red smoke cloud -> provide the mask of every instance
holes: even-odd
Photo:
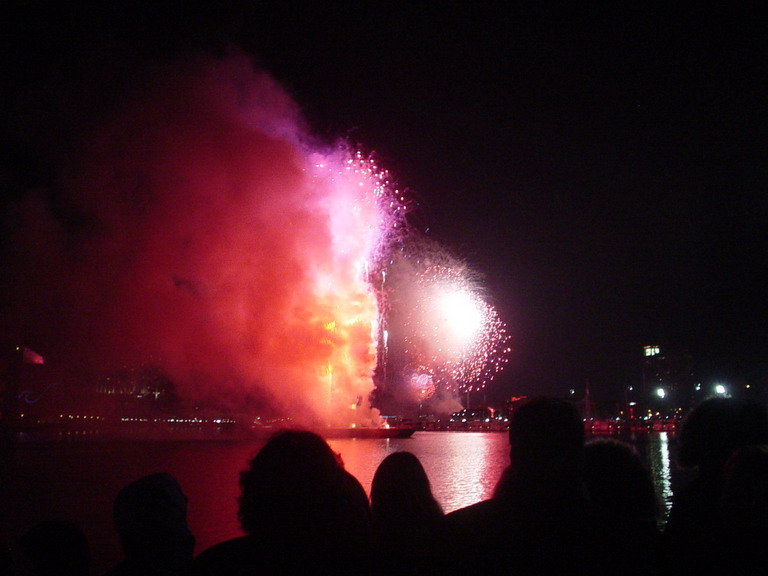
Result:
[[[70,154],[62,177],[64,212],[54,217],[45,200],[33,194],[15,208],[13,290],[19,320],[15,328],[46,341],[63,359],[89,367],[95,373],[123,366],[150,364],[161,367],[187,400],[235,404],[246,395],[266,400],[277,411],[311,423],[362,424],[375,419],[365,400],[373,387],[377,306],[366,280],[366,264],[374,254],[389,216],[381,213],[376,175],[345,150],[317,151],[308,145],[296,104],[268,74],[254,70],[246,57],[232,57],[222,60],[199,58],[154,69],[117,104]],[[359,409],[350,408],[362,398]]]

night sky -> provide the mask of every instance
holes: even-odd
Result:
[[[56,169],[71,140],[131,86],[131,79],[150,63],[195,50],[220,55],[238,47],[277,78],[299,105],[314,134],[329,141],[342,137],[375,153],[413,200],[412,223],[477,269],[513,339],[510,363],[489,392],[494,396],[543,392],[561,394],[588,381],[598,397],[609,398],[624,386],[641,382],[642,345],[657,344],[670,353],[690,352],[703,383],[718,380],[768,385],[768,334],[764,271],[768,248],[768,204],[762,90],[764,32],[756,15],[728,3],[674,3],[665,7],[619,3],[556,6],[540,2],[502,8],[493,3],[437,4],[419,7],[377,2],[331,7],[321,3],[223,1],[192,9],[189,2],[94,11],[69,3],[51,12],[45,3],[5,3],[0,33],[3,213],[36,187],[46,187],[53,198],[61,175]]]

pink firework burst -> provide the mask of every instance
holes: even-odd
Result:
[[[406,355],[410,361],[425,367],[434,382],[456,392],[466,393],[483,389],[502,368],[507,361],[509,352],[509,338],[504,325],[493,306],[484,299],[479,285],[467,266],[432,246],[426,255],[408,258],[411,281],[400,289],[398,302],[407,310],[402,329]]]

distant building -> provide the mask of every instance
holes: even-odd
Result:
[[[687,351],[671,354],[662,351],[659,345],[648,345],[643,347],[642,376],[642,402],[647,405],[647,409],[655,413],[659,412],[663,415],[672,415],[686,410],[692,405],[697,387],[697,381],[693,366],[693,358]]]

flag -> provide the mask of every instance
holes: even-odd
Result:
[[[43,356],[25,346],[23,349],[23,359],[24,363],[27,363],[41,365],[45,362]]]

